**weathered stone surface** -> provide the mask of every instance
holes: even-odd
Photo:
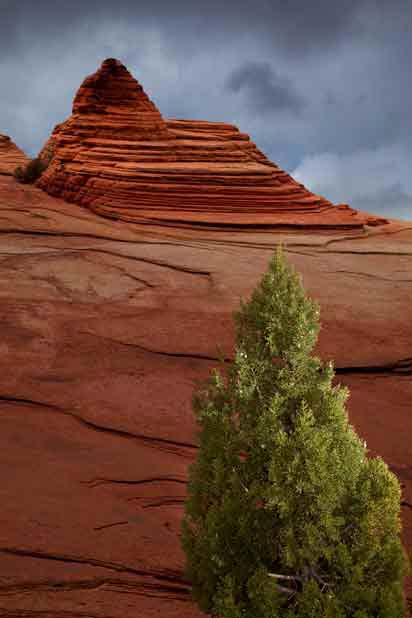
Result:
[[[352,389],[348,405],[351,421],[367,442],[372,455],[380,454],[398,475],[404,487],[403,538],[412,549],[412,379],[412,325],[409,314],[412,295],[412,223],[395,223],[362,231],[218,230],[114,222],[5,176],[0,178],[0,426],[0,616],[123,618],[127,616],[201,618],[182,577],[184,559],[178,539],[187,468],[196,454],[196,433],[191,408],[191,396],[197,380],[206,377],[216,361],[218,343],[229,359],[233,353],[232,311],[238,308],[239,296],[247,297],[263,274],[277,242],[284,242],[288,259],[301,271],[306,289],[321,302],[321,330],[318,353],[335,361],[338,380]]]
[[[0,175],[12,175],[17,166],[23,166],[28,163],[29,159],[13,142],[8,135],[0,134]]]
[[[52,195],[80,204],[101,215],[130,221],[197,224],[204,226],[282,226],[324,228],[360,228],[364,225],[383,225],[385,219],[357,211],[344,204],[334,205],[325,198],[313,194],[264,156],[247,136],[232,125],[220,122],[180,120],[165,120],[137,82],[119,61],[108,58],[97,72],[84,81],[74,100],[72,116],[65,122],[57,126],[40,154],[52,163],[37,184]]]

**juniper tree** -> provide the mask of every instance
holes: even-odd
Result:
[[[28,184],[33,184],[43,173],[47,167],[47,163],[40,158],[36,158],[31,160],[23,167],[19,166],[15,168],[14,172],[14,176],[17,181],[21,183]]]
[[[182,543],[187,559],[186,570],[192,585],[192,595],[202,610],[220,618],[399,618],[404,616],[403,582],[405,561],[400,539],[400,489],[397,480],[380,458],[368,458],[366,446],[348,422],[345,404],[348,393],[346,387],[332,385],[334,374],[332,363],[322,363],[312,352],[319,332],[319,306],[306,296],[299,276],[285,260],[280,247],[248,303],[241,302],[240,310],[234,314],[236,329],[236,348],[234,361],[227,372],[214,370],[208,381],[193,396],[193,406],[199,426],[199,449],[197,459],[190,467],[187,499],[182,526]]]

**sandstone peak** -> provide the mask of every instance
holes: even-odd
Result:
[[[16,146],[9,136],[0,133],[0,175],[12,175],[16,167],[25,165],[29,160],[26,156],[23,151]]]
[[[365,224],[380,225],[387,220],[358,212],[344,204],[337,206],[321,196],[313,194],[267,158],[246,135],[231,124],[193,120],[164,120],[141,86],[120,61],[108,57],[95,73],[85,79],[74,99],[73,114],[67,121],[57,126],[40,155],[52,162],[37,184],[50,194],[86,206],[98,214],[117,219],[185,225],[277,227],[284,226],[322,228],[362,228]]]
[[[103,61],[99,69],[85,79],[75,97],[73,104],[73,114],[84,114],[97,113],[112,114],[121,113],[128,109],[136,111],[158,111],[144,91],[142,87],[121,62],[113,58],[109,58]]]
[[[128,73],[127,69],[123,63],[118,60],[114,58],[107,58],[102,62],[101,69],[106,69],[112,71],[114,75],[115,74],[120,71],[125,71]]]

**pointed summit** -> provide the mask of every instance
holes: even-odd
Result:
[[[122,141],[155,140],[167,141],[171,136],[161,114],[137,81],[119,60],[108,58],[102,64],[98,70],[84,80],[74,98],[71,118],[57,125],[39,155],[47,163],[60,161],[60,154],[65,162],[80,161],[93,146],[98,153],[104,147],[108,140],[122,148]],[[44,178],[50,178],[50,171],[55,172],[61,167],[52,167]],[[45,180],[38,184],[47,190]],[[118,161],[125,159],[119,153]]]
[[[26,165],[29,161],[28,157],[14,143],[9,136],[0,133],[0,175],[12,175],[16,167]]]
[[[73,104],[73,114],[104,113],[121,113],[128,110],[157,112],[161,116],[156,107],[150,100],[139,83],[119,60],[109,58],[104,60],[101,66],[96,72],[85,79],[75,97]]]

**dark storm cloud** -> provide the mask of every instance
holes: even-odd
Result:
[[[88,22],[91,27],[104,17],[115,19],[129,18],[160,24],[167,30],[171,38],[184,42],[185,36],[208,34],[216,36],[253,30],[268,37],[272,44],[284,49],[293,54],[327,46],[335,46],[346,36],[358,33],[363,29],[357,17],[359,7],[362,3],[357,0],[341,0],[338,4],[327,0],[319,0],[310,3],[303,0],[239,0],[223,3],[219,0],[198,1],[188,0],[153,0],[149,3],[132,0],[70,0],[46,0],[34,2],[30,0],[1,0],[0,39],[4,51],[9,54],[17,42],[21,42],[34,31],[37,35],[58,36],[60,32]]]
[[[0,0],[0,132],[7,133],[32,156],[38,151],[54,125],[69,116],[73,96],[85,76],[95,71],[105,57],[118,57],[139,80],[165,117],[200,118],[232,122],[248,133],[264,152],[288,171],[299,174],[307,186],[334,200],[365,204],[376,201],[376,207],[412,219],[412,194],[411,179],[412,137],[410,59],[412,55],[412,2],[408,0],[312,0],[207,0],[150,0]]]
[[[279,110],[294,113],[299,113],[305,105],[304,99],[297,91],[290,79],[275,72],[270,66],[268,62],[251,62],[249,61],[233,71],[229,76],[226,82],[226,87],[234,92],[245,91],[251,108],[258,112],[265,113],[279,111]]]

